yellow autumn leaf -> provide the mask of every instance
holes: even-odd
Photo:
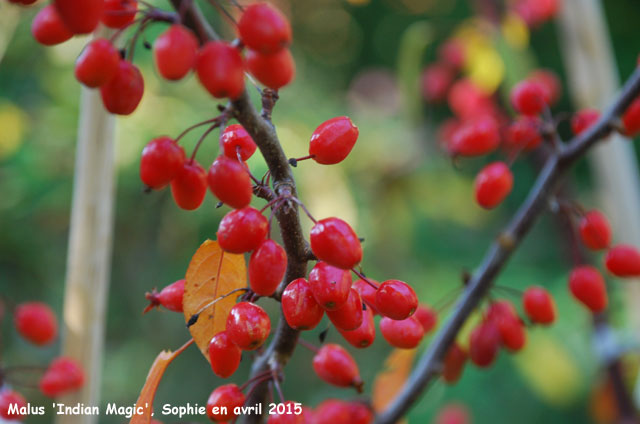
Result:
[[[385,361],[385,368],[376,377],[373,385],[372,398],[372,403],[373,409],[377,412],[384,410],[387,405],[391,402],[403,386],[410,374],[412,366],[413,360],[416,354],[416,349],[394,349]]]
[[[246,269],[244,256],[227,253],[223,252],[216,241],[207,240],[199,248],[194,255],[187,270],[183,303],[185,322],[189,322],[192,316],[201,311],[197,322],[189,327],[191,334],[199,348],[207,360],[209,360],[207,351],[209,342],[214,335],[225,329],[227,316],[230,310],[236,302],[236,296],[232,295],[218,301],[202,310],[208,304],[224,295],[228,294],[234,290],[246,287]]]

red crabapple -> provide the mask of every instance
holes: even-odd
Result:
[[[309,153],[317,163],[326,165],[339,163],[347,157],[356,143],[359,134],[358,127],[354,125],[350,118],[343,116],[339,116],[326,121],[316,128],[310,140]]]

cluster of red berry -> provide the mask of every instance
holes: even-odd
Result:
[[[48,305],[40,302],[28,302],[17,305],[14,312],[14,322],[16,330],[24,339],[37,346],[46,346],[54,342],[58,334],[58,324],[56,316]],[[53,398],[72,392],[81,388],[84,383],[84,372],[76,361],[67,357],[59,357],[51,361],[39,380],[39,389],[45,396]],[[25,416],[27,403],[24,397],[17,391],[7,388],[3,388],[3,384],[12,382],[13,373],[18,373],[25,369],[24,367],[1,367],[0,372],[0,418],[7,420],[19,420]]]

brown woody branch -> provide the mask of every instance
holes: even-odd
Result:
[[[619,117],[629,105],[640,93],[640,69],[636,69],[623,88],[619,96],[609,108],[593,126],[575,138],[548,158],[527,198],[503,231],[491,245],[481,265],[473,275],[461,297],[453,309],[453,313],[422,356],[407,382],[399,393],[386,409],[376,417],[375,424],[388,424],[395,423],[405,414],[424,392],[430,382],[437,376],[445,354],[455,339],[465,321],[485,296],[512,253],[528,233],[537,219],[546,208],[564,175],[592,146],[609,135],[618,127]]]

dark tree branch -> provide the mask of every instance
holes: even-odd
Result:
[[[482,300],[513,252],[545,209],[563,176],[574,163],[585,154],[588,149],[607,136],[614,130],[622,113],[640,93],[640,69],[636,69],[621,91],[620,95],[609,109],[605,111],[597,123],[570,141],[567,146],[549,157],[528,196],[513,218],[489,249],[482,263],[471,279],[460,299],[454,307],[452,315],[430,344],[405,385],[386,410],[376,417],[375,424],[391,424],[399,420],[424,392],[427,386],[437,375],[442,363],[443,358],[465,321]]]

